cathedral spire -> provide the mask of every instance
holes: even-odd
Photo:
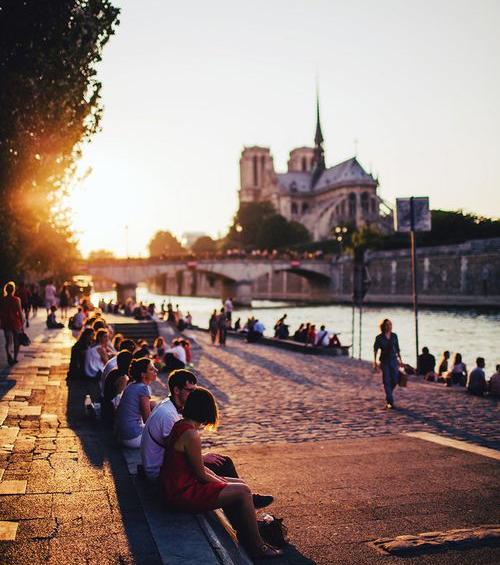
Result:
[[[319,93],[317,88],[316,97],[316,126],[314,155],[311,182],[311,189],[314,189],[314,187],[318,181],[326,167],[325,165],[325,161],[323,145],[324,140],[321,128],[320,118],[319,97]]]
[[[319,94],[317,91],[316,96],[316,122],[315,145],[317,146],[322,145],[322,144],[324,140],[323,135],[321,130],[320,117],[319,98]]]

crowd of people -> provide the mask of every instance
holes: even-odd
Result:
[[[437,365],[435,356],[430,353],[428,347],[423,347],[422,352],[418,357],[418,361],[416,373],[421,376],[427,381],[444,383],[447,386],[457,386],[466,387],[470,393],[481,396],[485,394],[489,394],[493,396],[500,397],[500,365],[496,365],[496,370],[487,382],[485,369],[486,363],[484,357],[476,357],[476,367],[469,373],[466,365],[463,361],[461,353],[455,353],[452,362],[450,351],[444,351],[441,356]]]
[[[316,347],[342,347],[337,333],[332,333],[327,330],[325,325],[321,325],[318,331],[316,325],[309,322],[305,323],[301,323],[291,337],[290,335],[289,326],[286,321],[288,314],[284,314],[281,318],[278,319],[274,326],[274,337],[280,339],[291,339],[297,342]]]
[[[228,329],[245,335],[248,342],[253,343],[260,341],[263,337],[266,329],[262,321],[251,315],[242,326],[241,318],[237,318],[233,325],[232,321],[233,305],[232,298],[228,298],[220,310],[214,309],[208,323],[212,344],[225,345]],[[338,334],[329,332],[323,324],[317,332],[316,326],[309,322],[301,324],[291,336],[286,313],[277,320],[274,326],[274,339],[291,340],[313,347],[342,347]]]
[[[142,473],[159,487],[169,508],[193,513],[222,508],[235,529],[241,542],[258,558],[280,557],[282,551],[264,542],[259,532],[255,510],[271,504],[274,498],[269,495],[252,494],[247,484],[241,480],[231,459],[217,453],[201,454],[201,433],[204,428],[217,428],[218,408],[214,396],[207,390],[198,386],[196,375],[190,368],[192,364],[190,341],[176,337],[168,348],[164,338],[158,336],[152,347],[144,340],[135,341],[113,333],[112,328],[98,311],[84,318],[83,325],[76,342],[72,347],[68,379],[84,379],[88,383],[91,397],[99,402],[88,405],[100,408],[102,422],[113,429],[118,442],[126,448],[141,449]],[[153,401],[150,386],[162,371],[167,374],[169,394],[159,404]]]
[[[85,405],[100,413],[103,424],[113,429],[118,442],[126,448],[140,449],[144,476],[159,486],[169,507],[181,511],[197,513],[222,507],[242,541],[257,558],[278,557],[282,552],[264,541],[259,532],[255,510],[273,503],[273,496],[252,493],[248,485],[240,479],[234,463],[229,457],[217,453],[201,454],[201,433],[203,429],[216,428],[218,423],[218,406],[211,392],[199,386],[194,372],[190,340],[178,336],[169,343],[160,335],[152,344],[143,339],[133,340],[113,331],[105,316],[106,312],[116,312],[114,303],[101,303],[103,312],[94,309],[88,299],[82,298],[68,322],[76,339],[71,351],[68,380],[85,380],[89,394]],[[476,358],[476,367],[469,373],[460,353],[456,353],[452,363],[450,352],[445,350],[438,364],[428,348],[423,347],[415,372],[426,380],[441,382],[449,386],[464,386],[473,394],[500,397],[500,364],[487,383],[485,372],[486,363],[483,357]],[[397,336],[392,330],[391,320],[384,319],[374,343],[374,370],[381,370],[387,408],[394,408],[394,389],[400,381],[401,368],[410,369],[402,360]],[[0,309],[0,318],[5,335],[7,358],[10,365],[17,363],[19,350],[17,336],[27,324],[31,308],[27,315],[22,293],[12,281],[4,286]],[[225,345],[228,328],[246,332],[248,341],[256,341],[264,335],[265,327],[258,319],[250,318],[242,329],[240,319],[232,324],[233,302],[229,297],[221,309],[213,311],[209,324],[212,342]],[[292,339],[313,347],[340,347],[338,336],[327,331],[323,324],[318,332],[313,324],[302,323],[290,338],[286,313],[273,325],[276,339]],[[50,283],[43,289],[48,327],[64,327],[55,317],[59,306],[64,320],[68,317],[68,308],[76,302],[67,287],[58,292],[54,284]],[[178,329],[192,324],[189,312],[185,317],[178,307],[169,303],[161,307],[161,315]],[[166,375],[168,394],[158,403],[153,400],[150,385],[157,380],[159,372]],[[154,309],[145,309],[151,317],[156,315]],[[138,303],[137,308],[140,315],[144,305]]]
[[[380,332],[377,336],[374,343],[374,370],[381,370],[384,389],[386,397],[386,408],[394,408],[394,389],[409,374],[417,374],[427,381],[444,383],[448,386],[459,386],[466,387],[468,392],[474,395],[481,396],[488,394],[493,397],[500,398],[500,365],[496,365],[496,371],[487,382],[486,378],[485,369],[486,364],[484,357],[476,357],[476,367],[469,373],[460,353],[456,353],[452,363],[450,363],[451,355],[449,351],[444,351],[436,371],[436,360],[427,347],[422,347],[422,353],[418,356],[416,369],[404,363],[401,357],[398,336],[392,330],[392,321],[384,318],[380,325]]]

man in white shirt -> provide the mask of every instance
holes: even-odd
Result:
[[[324,346],[328,346],[329,342],[329,334],[324,325],[322,325],[319,332],[317,333],[315,341],[315,346],[320,347]]]
[[[154,480],[158,478],[164,457],[169,435],[175,423],[182,418],[182,410],[190,392],[196,388],[197,379],[193,372],[183,369],[171,372],[169,379],[169,387],[171,395],[163,400],[156,406],[147,420],[142,432],[141,445],[141,454],[143,469],[149,479]],[[238,474],[232,461],[229,457],[213,453],[203,455],[203,464],[220,476],[232,477],[237,478]],[[255,508],[262,508],[272,503],[273,497],[268,495],[253,494]]]

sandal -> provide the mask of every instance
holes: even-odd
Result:
[[[271,545],[266,543],[259,546],[255,557],[259,559],[269,559],[281,557],[283,554],[283,550],[278,549]]]

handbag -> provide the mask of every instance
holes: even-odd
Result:
[[[408,379],[408,378],[407,374],[403,372],[399,372],[398,379],[398,385],[401,387],[407,387]]]
[[[277,548],[283,548],[288,542],[288,531],[286,527],[283,523],[283,518],[278,518],[270,514],[264,513],[257,517],[257,523],[260,535],[265,542]]]
[[[26,347],[30,345],[31,343],[31,341],[28,335],[23,331],[19,333],[17,337],[18,337],[19,344]]]

